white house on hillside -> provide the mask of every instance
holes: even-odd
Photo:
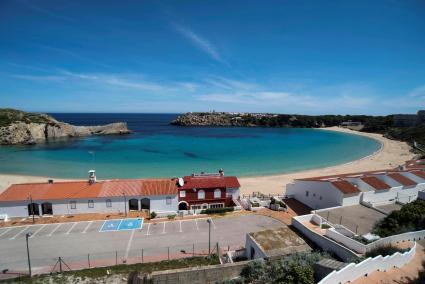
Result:
[[[362,202],[374,205],[380,205],[398,202],[403,203],[407,203],[417,199],[418,192],[425,189],[425,172],[420,170],[402,171],[389,170],[385,171],[365,172],[300,179],[294,180],[294,182],[287,185],[286,194],[293,197],[299,201],[314,209],[319,209],[340,206],[345,206],[359,204]]]

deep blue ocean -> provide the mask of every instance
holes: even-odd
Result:
[[[202,171],[215,172],[220,168],[224,169],[226,174],[233,174],[241,176],[276,174],[329,166],[351,161],[368,155],[379,149],[380,145],[378,141],[360,136],[315,129],[279,128],[231,128],[209,127],[185,127],[173,126],[169,124],[179,114],[79,114],[51,113],[56,119],[76,125],[97,125],[121,121],[127,122],[129,129],[134,132],[129,135],[95,136],[57,141],[29,146],[0,146],[0,173],[8,173],[69,178],[86,178],[88,170],[95,168],[98,178],[176,177]]]

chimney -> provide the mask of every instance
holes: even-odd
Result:
[[[54,180],[52,179],[48,179],[48,184],[53,184]]]
[[[89,175],[89,184],[92,184],[96,182],[96,177],[95,170],[90,170],[88,171]]]

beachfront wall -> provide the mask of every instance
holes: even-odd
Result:
[[[317,181],[297,180],[292,183],[287,185],[286,194],[293,197],[304,204],[314,209],[320,209],[339,206],[348,206],[358,204],[360,203],[360,194],[353,194],[345,195],[337,189],[330,183],[326,181]]]
[[[171,195],[169,196],[134,196],[118,197],[97,198],[87,199],[74,199],[52,200],[33,200],[34,203],[38,204],[40,215],[42,214],[41,204],[48,202],[52,204],[53,215],[68,215],[94,213],[119,213],[129,211],[129,199],[135,199],[140,200],[147,197],[150,201],[150,212],[154,211],[159,215],[175,214],[177,212],[178,204],[178,200],[177,195]],[[0,202],[0,214],[6,214],[10,217],[25,217],[29,216],[28,211],[28,201],[18,201],[16,202]]]
[[[416,242],[413,247],[409,251],[402,253],[397,252],[393,255],[384,257],[380,255],[374,258],[369,258],[357,264],[351,263],[338,271],[334,271],[321,280],[318,284],[326,284],[345,283],[354,281],[359,278],[370,274],[376,271],[386,271],[391,269],[395,267],[400,268],[412,261],[415,255],[416,251]]]

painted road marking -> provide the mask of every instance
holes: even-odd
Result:
[[[79,223],[77,222],[75,222],[71,227],[65,234],[68,234],[66,235],[70,234],[70,233],[74,227]]]
[[[43,225],[28,238],[33,238],[35,236],[45,227],[46,227],[46,224]]]
[[[128,256],[132,241],[134,236],[135,230],[132,230],[127,246],[125,256],[125,258],[123,259],[127,260]]]
[[[162,234],[165,234],[166,233],[165,229],[166,225],[166,222],[163,222],[163,230]]]
[[[151,222],[150,224],[149,222],[147,231],[146,235],[149,235],[149,233]]]
[[[102,226],[100,230],[100,232],[113,231],[117,231],[122,221],[122,219],[118,219],[116,220],[106,220]]]
[[[182,223],[183,222],[179,221],[179,228],[180,226],[179,232],[182,232]]]
[[[19,236],[19,235],[29,228],[28,226],[26,227],[22,230],[17,233],[14,237],[13,237],[9,239],[12,240]]]
[[[197,219],[195,219],[195,222],[197,231],[199,231],[199,229]]]
[[[88,229],[93,222],[94,221],[90,221],[83,231],[82,233],[86,233]]]
[[[0,237],[4,235],[11,230],[13,229],[11,228],[9,228],[7,229],[0,234]]]
[[[122,230],[133,230],[140,229],[142,226],[143,222],[143,218],[131,218],[127,219],[123,219],[119,226],[118,226],[117,230],[121,231]]]
[[[61,223],[57,225],[53,230],[54,231],[52,231],[46,236],[51,237],[54,232],[56,232],[56,230],[64,223]]]

